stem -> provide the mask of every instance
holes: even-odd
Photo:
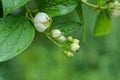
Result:
[[[64,47],[58,43],[54,40],[46,33],[44,33],[47,37],[47,38],[53,42],[55,44],[60,47]]]
[[[107,9],[107,7],[95,5],[90,3],[86,1],[83,1],[81,0],[81,2],[91,7],[99,9]]]
[[[82,34],[83,42],[85,42],[85,26],[84,21],[83,14],[82,10],[83,12],[82,7],[82,5],[80,4],[78,5],[81,5],[76,8],[77,13],[82,25]]]
[[[49,32],[50,30],[51,25],[52,27],[53,20],[51,16],[50,19],[50,23],[46,32]]]
[[[33,24],[33,20],[30,16],[29,18],[29,13],[26,13],[25,15],[27,19],[29,19]]]
[[[33,19],[34,19],[32,15],[31,10],[28,5],[27,3],[25,6],[27,12],[25,13],[27,14],[25,14],[28,19],[33,23]]]
[[[39,11],[39,9],[35,9],[37,10],[31,10],[32,13],[38,13]]]

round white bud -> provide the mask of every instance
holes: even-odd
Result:
[[[66,39],[66,37],[62,35],[58,38],[59,41],[64,42]]]
[[[38,23],[41,22],[39,23],[46,22],[51,19],[49,17],[46,13],[40,12],[36,14],[34,18],[34,22],[37,23]]]
[[[111,8],[111,15],[114,16],[120,16],[120,3],[117,1],[109,3],[109,8]]]
[[[34,25],[37,31],[42,32],[43,32],[48,28],[42,24],[37,23],[35,24]]]
[[[61,36],[62,33],[61,32],[59,29],[54,29],[56,30],[52,30],[52,34],[50,35],[54,38],[57,38]]]
[[[74,44],[71,44],[71,51],[76,52],[78,49],[79,51],[80,45],[76,43],[72,43]]]
[[[43,32],[48,28],[50,24],[50,20],[49,16],[45,13],[41,12],[40,14],[40,12],[36,14],[34,18],[34,25],[37,31],[42,32]]]
[[[81,42],[77,39],[74,39],[73,42],[74,43],[80,44],[78,43]]]
[[[111,13],[112,16],[120,16],[120,10],[118,10],[114,9]]]

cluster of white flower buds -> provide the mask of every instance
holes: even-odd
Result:
[[[79,42],[81,42],[77,39],[73,39],[71,36],[67,38],[68,40],[69,42],[70,40],[70,46],[69,50],[64,51],[65,54],[69,57],[73,57],[74,56],[74,52],[75,54],[80,48]]]
[[[75,52],[77,52],[79,49],[80,48],[79,41],[78,39],[74,39],[71,37],[66,38],[59,29],[55,29],[51,31],[49,36],[57,42],[62,44],[63,43],[64,43],[66,47],[64,53],[66,55],[69,57],[73,57]],[[35,15],[34,20],[34,25],[37,31],[41,32],[45,32],[49,27],[51,23],[50,20],[51,20],[49,16],[45,13],[41,12],[41,14],[39,11],[39,13]],[[68,43],[70,44],[65,44]]]
[[[66,40],[66,38],[63,34],[62,36],[62,32],[58,29],[53,29],[55,30],[52,30],[51,34],[52,38],[53,38],[61,42],[67,41]]]
[[[50,25],[50,18],[46,13],[40,12],[36,14],[34,18],[34,25],[37,31],[42,32],[44,32]]]
[[[77,39],[73,39],[71,36],[66,39],[66,38],[63,34],[62,36],[62,32],[58,29],[53,29],[55,30],[52,30],[51,34],[52,38],[56,39],[57,41],[62,42],[69,41],[67,42],[71,44],[67,45],[67,48],[64,52],[65,55],[69,57],[73,57],[74,56],[74,52],[75,54],[79,49],[80,47],[79,42],[81,42]]]
[[[120,16],[120,4],[117,0],[114,2],[112,2],[109,4],[109,8],[111,8],[111,15],[114,16]]]

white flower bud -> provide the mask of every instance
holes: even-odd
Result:
[[[38,12],[34,18],[34,22],[37,23],[38,23],[41,22],[39,23],[46,22],[51,19],[49,17],[46,13],[41,12],[41,14],[39,11],[39,14]]]
[[[62,35],[58,38],[59,41],[64,42],[66,39],[66,37]]]
[[[48,28],[42,24],[37,23],[35,24],[34,25],[37,31],[42,32],[43,32]]]
[[[120,16],[120,10],[118,10],[114,9],[111,13],[112,16]]]
[[[71,44],[71,51],[76,52],[78,49],[79,51],[80,45],[76,43],[72,43],[74,44]]]
[[[73,42],[74,43],[79,44],[80,41],[78,39],[74,39]]]
[[[54,29],[56,30],[52,30],[52,34],[50,35],[54,38],[57,38],[61,36],[62,33],[61,32],[59,29]]]
[[[42,12],[41,14],[39,11],[39,14],[38,12],[34,18],[34,25],[37,31],[42,32],[43,32],[48,28],[50,24],[50,20],[49,16],[45,13]]]
[[[113,2],[109,4],[109,8],[113,9],[111,11],[111,15],[114,16],[120,16],[120,3],[117,1],[116,0],[113,4]]]
[[[70,51],[64,51],[64,54],[68,57],[74,57],[74,54]]]

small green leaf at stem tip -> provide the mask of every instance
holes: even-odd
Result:
[[[111,30],[111,28],[112,24],[110,23],[112,23],[111,20],[110,16],[104,11],[102,11],[97,18],[97,19],[94,30],[94,35],[97,36],[103,36],[108,34]]]
[[[2,0],[3,11],[3,15],[6,16],[7,14],[12,12],[21,7],[29,1],[30,0]]]
[[[19,16],[8,16],[10,17],[1,18],[0,21],[0,62],[5,61],[12,58],[16,56],[22,52],[30,45],[34,38],[35,32],[34,28],[32,26],[29,22],[29,21],[24,18],[25,17]]]

